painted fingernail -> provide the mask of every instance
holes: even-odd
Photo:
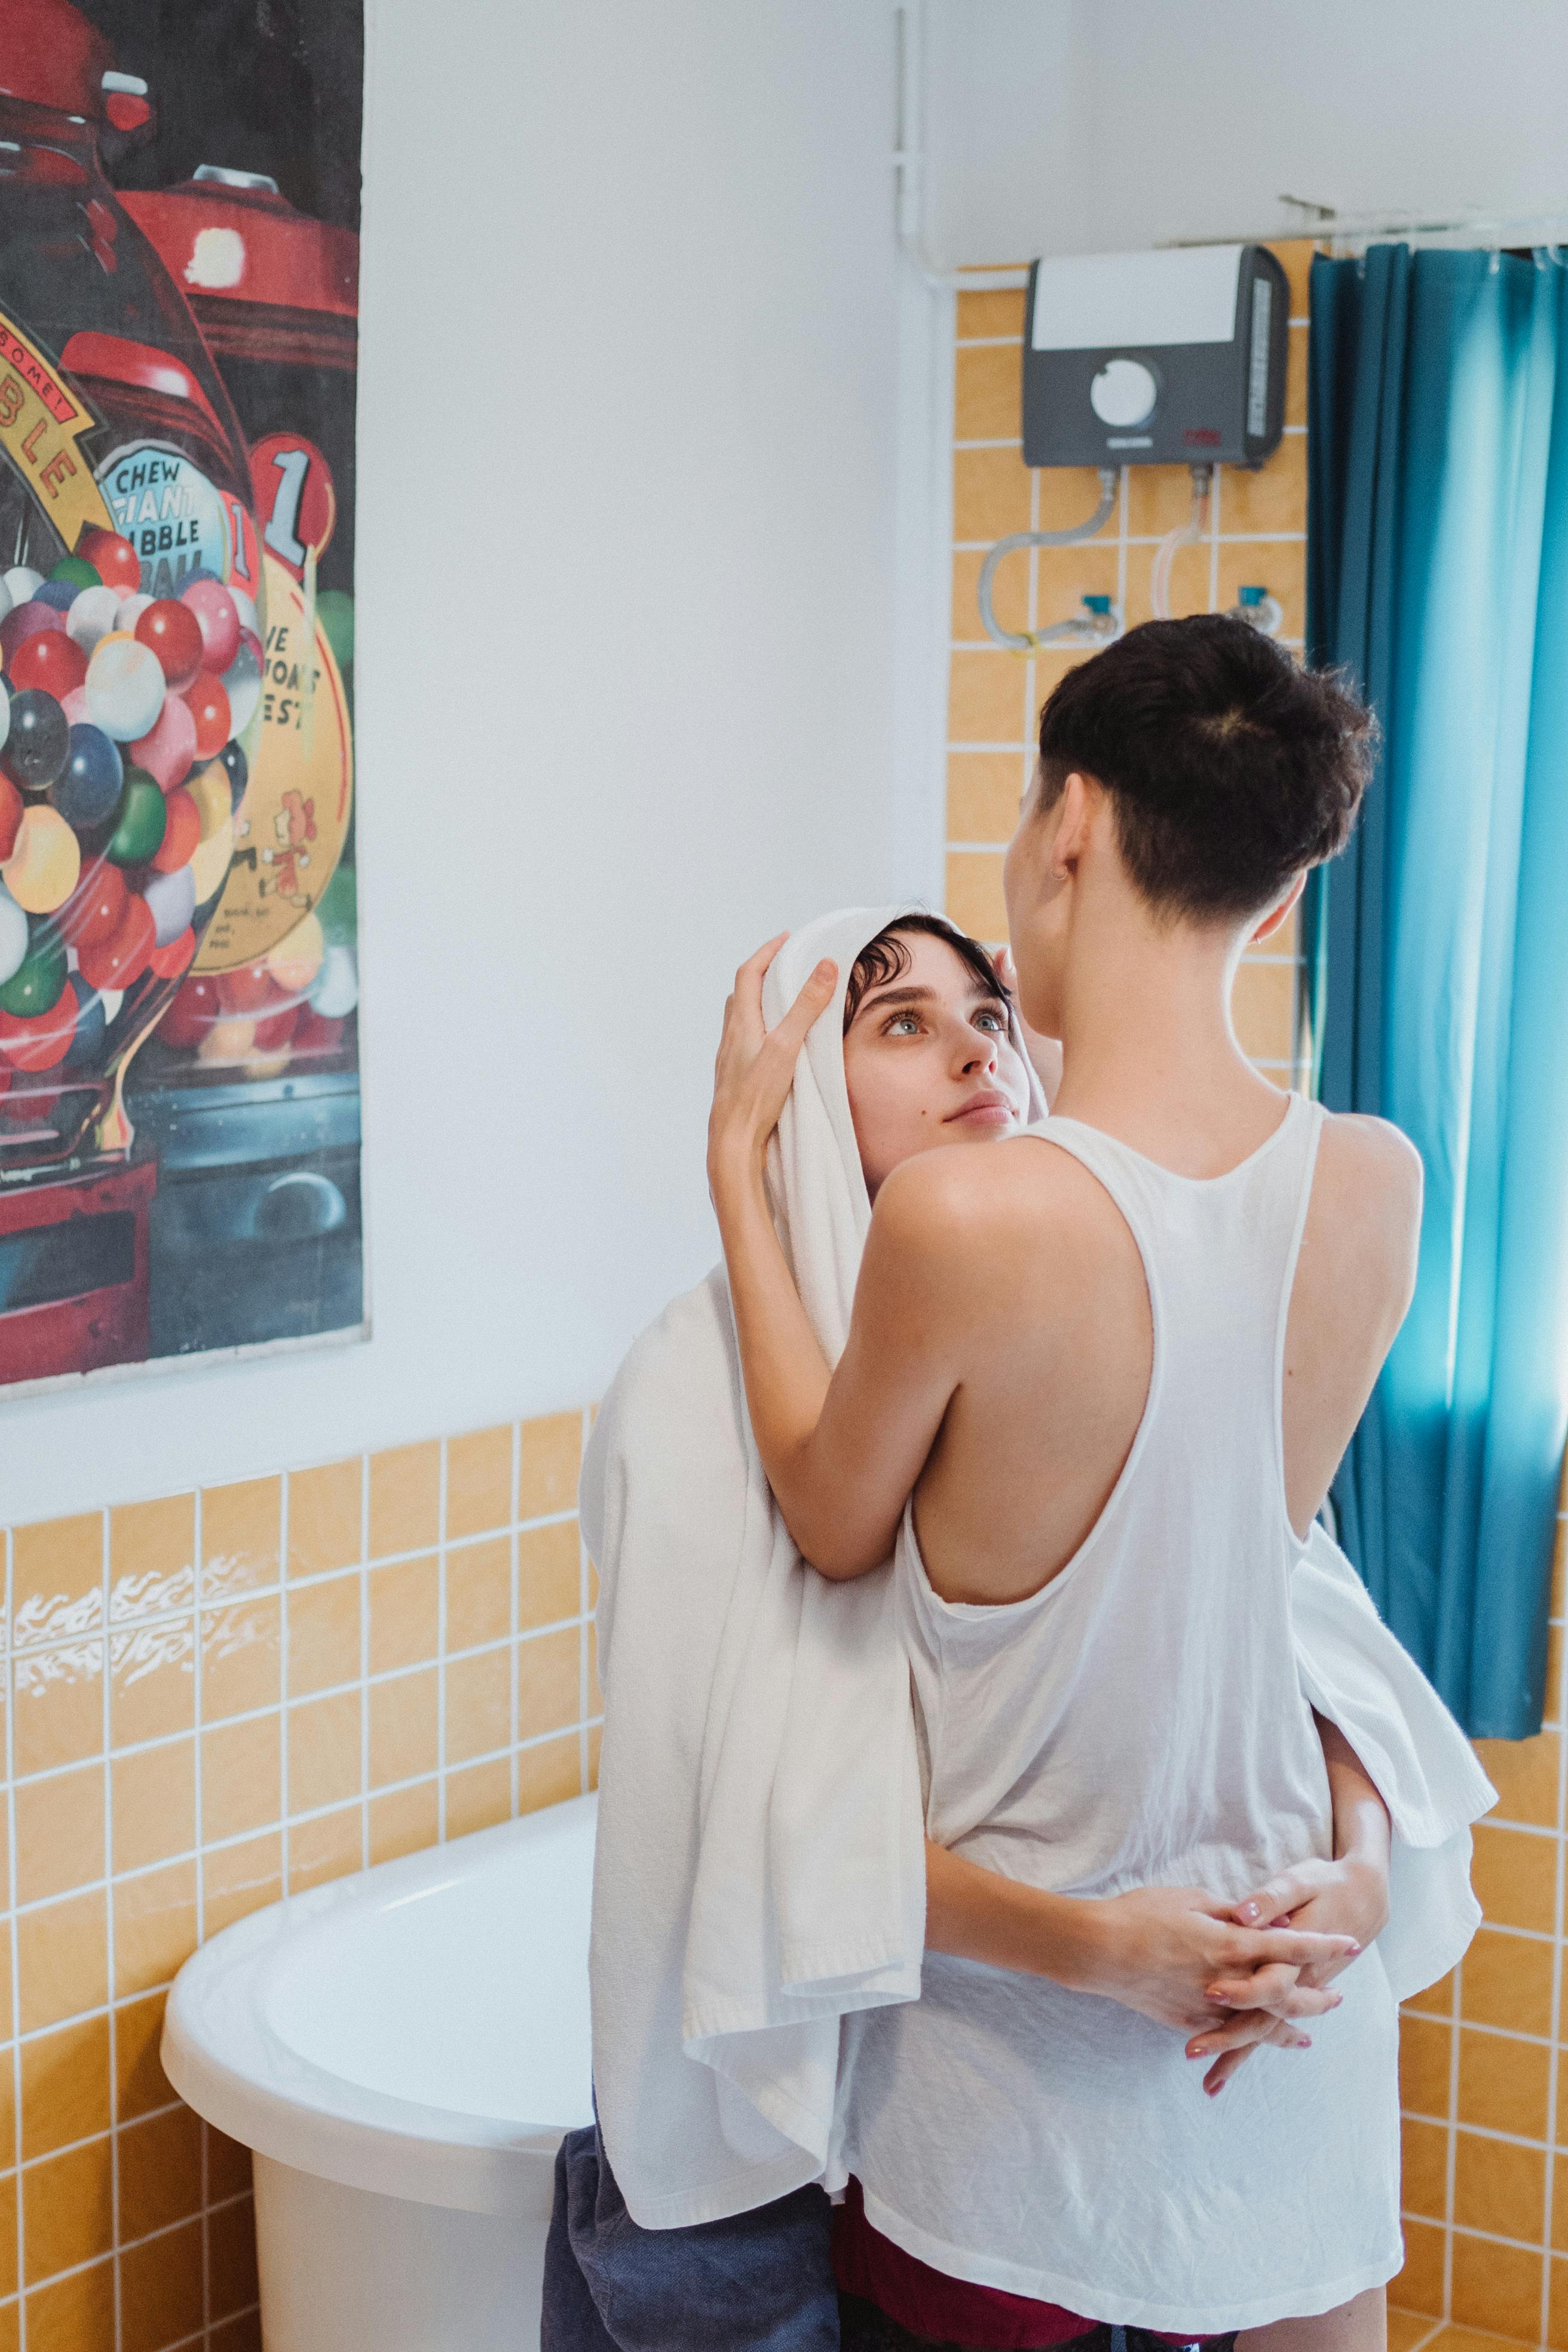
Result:
[[[1342,2005],[1343,1998],[1342,1994],[1334,1994],[1331,1999],[1330,2004],[1331,2009]]]
[[[1249,1901],[1239,1906],[1238,1916],[1248,1923],[1256,1921],[1261,1915],[1258,1903]]]
[[[1352,1940],[1348,1943],[1348,1951],[1351,1956],[1358,1956],[1363,1948],[1359,1943]]]
[[[1296,2048],[1303,2050],[1310,2049],[1311,2045],[1310,2039],[1303,2037],[1298,2037],[1295,2043]]]

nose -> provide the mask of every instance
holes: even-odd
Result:
[[[997,1064],[997,1042],[965,1023],[963,1042],[961,1047],[960,1074],[965,1076],[994,1071]]]

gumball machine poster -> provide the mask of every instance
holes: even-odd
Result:
[[[359,0],[7,0],[0,14],[0,1387],[29,1386],[209,1354],[357,1337],[367,1329],[361,1200],[353,674],[354,449],[362,25]]]

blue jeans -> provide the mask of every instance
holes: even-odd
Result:
[[[568,2133],[557,2157],[554,2201],[544,2264],[542,2352],[840,2352],[840,2325],[831,2255],[831,2208],[826,2193],[811,2185],[757,2210],[718,2221],[664,2231],[646,2231],[628,2213],[595,2126]]]

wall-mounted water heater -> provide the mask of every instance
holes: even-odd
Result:
[[[1282,434],[1288,337],[1288,280],[1280,262],[1261,245],[1247,244],[1042,259],[1031,268],[1023,371],[1023,455],[1027,467],[1215,463],[1257,465],[1272,454]]]

